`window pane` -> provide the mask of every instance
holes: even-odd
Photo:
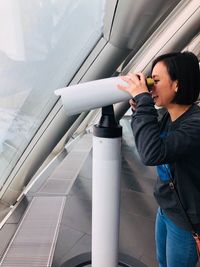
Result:
[[[104,7],[104,0],[0,0],[0,98],[0,187],[4,182],[26,147],[49,112],[57,99],[54,93],[54,89],[65,86],[68,83],[99,39],[102,34]]]

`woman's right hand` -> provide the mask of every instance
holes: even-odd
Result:
[[[129,102],[130,105],[132,110],[135,111],[136,109],[136,102],[132,99],[130,99]]]

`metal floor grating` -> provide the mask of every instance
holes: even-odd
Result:
[[[5,267],[47,267],[51,266],[52,258],[52,250],[54,250],[55,242],[57,238],[58,230],[66,197],[37,197],[32,201],[23,218],[20,224],[18,229],[15,234],[12,241],[8,247],[6,252],[0,264],[0,266]]]
[[[68,194],[92,148],[92,135],[87,135],[82,138],[53,172],[46,181],[36,192],[29,193],[26,195],[33,197],[27,210],[16,232],[8,246],[0,262],[0,266],[5,267],[51,267],[58,234],[64,206],[67,199]]]

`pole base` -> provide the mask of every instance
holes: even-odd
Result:
[[[75,257],[63,263],[60,267],[92,267],[91,262],[91,253],[89,252],[87,253],[85,253],[78,255]],[[134,258],[124,254],[119,253],[119,260],[118,267],[148,267],[145,264]]]

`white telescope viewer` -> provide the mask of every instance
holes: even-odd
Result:
[[[117,267],[119,263],[118,256],[119,230],[120,204],[120,187],[121,165],[121,146],[122,128],[115,119],[113,108],[112,104],[131,99],[131,95],[117,88],[117,84],[128,85],[119,77],[113,77],[111,78],[103,79],[79,84],[59,89],[55,91],[56,95],[60,95],[67,115],[71,115],[78,114],[84,111],[102,107],[102,115],[98,125],[94,125],[93,132],[93,163],[92,196],[92,267],[102,267],[106,266],[113,267]]]
[[[70,86],[56,90],[55,93],[56,95],[60,95],[67,115],[73,115],[81,113],[81,112],[110,105],[118,102],[125,101],[129,100],[131,98],[130,94],[118,89],[117,84],[127,85],[127,83],[123,81],[120,77],[112,77],[110,78],[102,79],[79,84]]]

